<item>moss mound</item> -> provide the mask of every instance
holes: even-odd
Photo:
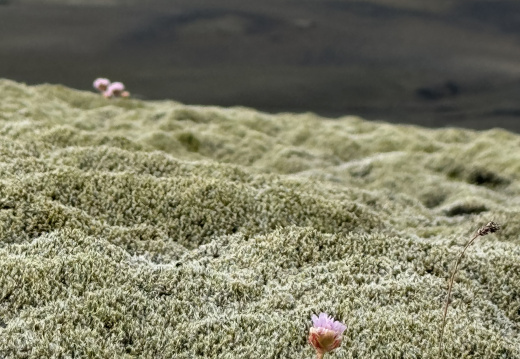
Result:
[[[264,114],[249,109],[188,106],[173,102],[144,102],[136,100],[107,100],[94,94],[48,85],[32,87],[0,79],[0,356],[13,358],[80,357],[119,358],[306,358],[315,355],[306,341],[311,314],[326,311],[349,325],[343,345],[330,357],[345,358],[437,358],[439,327],[449,274],[459,249],[476,229],[491,219],[504,225],[499,233],[479,239],[467,253],[457,278],[445,334],[446,357],[520,358],[520,185],[520,164],[516,155],[520,136],[500,130],[481,132],[456,129],[434,130],[369,122],[351,116],[332,120],[309,114]]]

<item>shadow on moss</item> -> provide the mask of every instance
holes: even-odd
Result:
[[[467,182],[473,184],[489,187],[493,188],[510,184],[510,180],[484,168],[474,168],[467,177]]]
[[[446,215],[451,217],[456,216],[463,215],[478,214],[483,212],[488,211],[487,207],[481,204],[471,203],[466,203],[464,204],[457,204],[444,211]]]
[[[188,151],[193,152],[198,152],[201,144],[200,140],[192,133],[190,132],[184,132],[177,135],[178,140]]]

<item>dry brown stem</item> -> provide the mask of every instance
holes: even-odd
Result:
[[[464,255],[468,247],[480,236],[484,236],[490,233],[494,233],[500,229],[500,225],[494,222],[490,222],[485,226],[480,228],[477,232],[466,244],[461,252],[458,256],[453,272],[450,278],[449,284],[448,291],[444,308],[440,333],[439,342],[441,358],[443,357],[443,337],[446,321],[449,304],[455,277],[457,272],[458,267],[461,262]]]

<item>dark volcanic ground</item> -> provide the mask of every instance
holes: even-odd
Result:
[[[415,0],[329,1],[293,1],[193,0],[132,2],[112,1],[115,5],[68,5],[55,1],[32,1],[0,0],[0,76],[32,84],[44,82],[59,83],[79,89],[90,89],[94,78],[101,76],[125,82],[134,96],[146,99],[174,99],[185,103],[230,106],[237,105],[254,107],[266,111],[314,112],[330,116],[354,114],[370,119],[416,124],[433,127],[458,126],[480,129],[501,127],[520,133],[520,1],[438,0],[433,4],[417,5]]]

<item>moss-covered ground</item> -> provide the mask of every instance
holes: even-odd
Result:
[[[343,344],[330,358],[439,358],[438,337],[448,278],[458,251],[477,229],[492,219],[503,225],[499,233],[480,238],[467,252],[455,284],[445,334],[446,357],[453,358],[520,358],[520,136],[499,129],[481,132],[458,129],[435,130],[370,122],[352,116],[333,120],[310,114],[267,114],[248,109],[187,106],[174,102],[144,102],[136,100],[107,100],[98,95],[52,85],[31,87],[0,79],[0,356],[7,358],[314,358],[314,353],[307,341],[311,313],[327,312],[348,325]]]

